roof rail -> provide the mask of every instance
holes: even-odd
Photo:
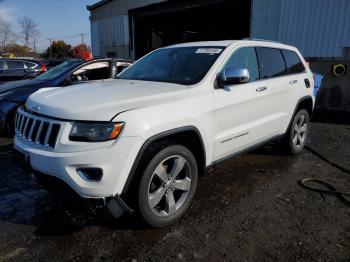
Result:
[[[264,39],[252,38],[245,38],[241,40],[243,40],[259,41],[262,41],[276,43],[282,43],[278,41]]]

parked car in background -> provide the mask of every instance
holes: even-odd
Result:
[[[131,65],[133,61],[117,58],[108,58],[104,59],[96,59],[88,61],[77,59],[64,61],[55,67],[42,74],[34,79],[10,82],[0,85],[0,136],[12,136],[14,128],[14,121],[13,121],[17,108],[24,103],[29,96],[40,89],[46,87],[63,87],[75,84],[83,83],[88,81],[108,79],[113,78],[127,66]]]
[[[26,59],[0,59],[0,83],[11,81],[26,79],[34,78],[47,70],[45,64],[38,60]]]
[[[41,59],[40,61],[46,66],[47,70],[49,70],[54,67],[63,62],[67,60],[61,59]]]

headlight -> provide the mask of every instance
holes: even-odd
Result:
[[[117,138],[121,132],[124,125],[124,123],[90,123],[78,122],[74,124],[74,125],[70,133],[69,139],[72,141],[89,142],[100,142],[105,141],[112,140]]]
[[[1,93],[0,96],[0,101],[1,101],[7,96],[13,93],[12,91],[8,91],[8,92]]]

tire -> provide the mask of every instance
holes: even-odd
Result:
[[[198,179],[198,170],[196,160],[191,151],[182,145],[171,145],[160,150],[150,161],[145,168],[140,181],[138,192],[138,208],[141,216],[146,223],[153,227],[163,227],[171,224],[181,217],[188,208],[196,191]]]
[[[303,149],[307,140],[309,132],[310,121],[308,112],[304,109],[300,109],[295,115],[291,124],[291,125],[284,138],[283,144],[284,148],[287,152],[288,153],[295,155],[300,153]]]

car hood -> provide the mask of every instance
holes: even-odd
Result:
[[[113,119],[115,115],[121,112],[147,106],[151,106],[157,103],[164,103],[170,100],[178,99],[183,96],[188,92],[188,87],[183,85],[167,83],[144,81],[124,80],[117,79],[106,81],[82,84],[63,88],[56,88],[42,89],[30,96],[25,106],[30,110],[36,111],[37,113],[57,118],[69,120],[94,121],[109,121]]]
[[[31,87],[35,87],[43,84],[43,81],[33,80],[27,79],[29,80],[23,80],[8,82],[4,83],[0,85],[0,94],[3,93],[11,91],[15,91],[19,89]]]

